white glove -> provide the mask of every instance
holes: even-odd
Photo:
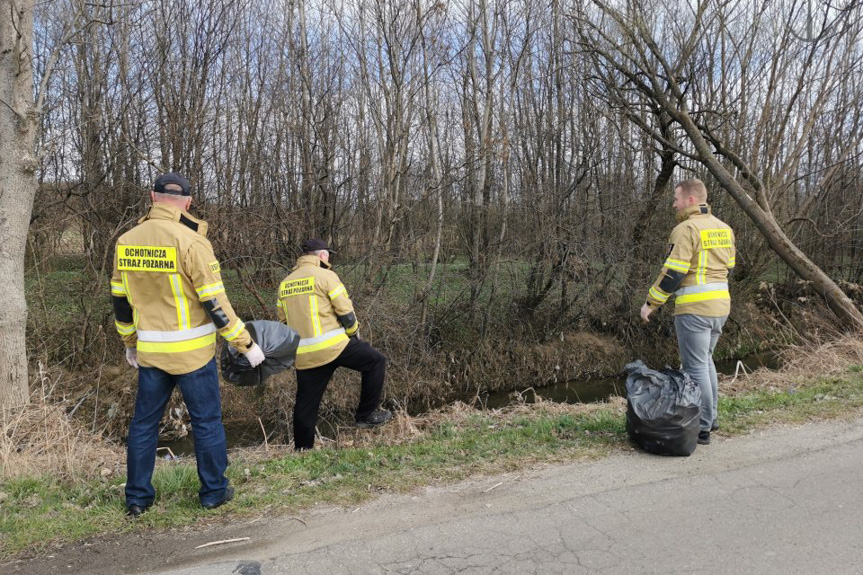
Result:
[[[126,348],[125,355],[126,360],[129,365],[134,368],[138,368],[139,366],[137,360],[137,348]]]
[[[249,362],[252,368],[254,368],[261,364],[265,360],[265,356],[261,348],[257,344],[253,342],[252,344],[244,354],[246,358]]]

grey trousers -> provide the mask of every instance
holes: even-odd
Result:
[[[718,383],[713,354],[717,342],[727,317],[711,317],[689,314],[675,315],[675,326],[680,356],[683,370],[689,374],[695,384],[699,386],[702,394],[700,420],[700,430],[709,431],[716,417],[718,400]]]

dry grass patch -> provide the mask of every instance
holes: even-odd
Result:
[[[0,479],[49,475],[62,480],[78,479],[107,478],[124,473],[124,454],[122,450],[93,434],[67,415],[63,405],[51,403],[45,400],[39,400],[25,407],[0,413]]]
[[[798,387],[819,377],[837,376],[846,373],[850,367],[863,366],[863,339],[849,335],[827,342],[790,346],[778,353],[782,366],[778,371],[761,368],[750,373],[739,373],[734,376],[720,376],[720,389],[723,394],[731,396],[757,391],[781,391]]]

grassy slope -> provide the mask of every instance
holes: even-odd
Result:
[[[295,512],[319,502],[343,505],[360,503],[380,491],[406,491],[422,485],[461,479],[476,474],[501,472],[538,462],[558,462],[601,457],[612,451],[628,447],[621,402],[591,406],[539,404],[495,412],[481,412],[459,407],[417,419],[402,417],[393,426],[371,433],[355,433],[339,446],[297,454],[284,450],[235,453],[228,474],[238,493],[233,503],[215,512],[205,512],[196,504],[197,478],[194,466],[187,462],[159,464],[154,480],[159,496],[154,510],[133,522],[124,518],[121,479],[63,482],[47,477],[18,478],[0,483],[0,528],[3,558],[43,550],[56,543],[104,534],[184,526],[221,517],[254,516],[270,511]],[[736,435],[775,422],[799,422],[857,414],[863,405],[863,374],[860,366],[854,365],[829,376],[796,378],[792,384],[740,390],[720,399],[721,435]]]

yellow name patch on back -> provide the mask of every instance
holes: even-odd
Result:
[[[709,229],[700,231],[701,245],[702,249],[731,248],[733,245],[731,230],[727,229]]]
[[[279,295],[280,298],[284,298],[304,294],[314,293],[314,277],[307,277],[283,282],[280,286]]]
[[[173,273],[177,272],[177,259],[175,247],[152,246],[117,246],[118,267],[119,271],[133,271],[154,272]]]

